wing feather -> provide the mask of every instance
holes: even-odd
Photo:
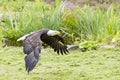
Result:
[[[40,46],[37,46],[32,52],[27,55],[26,55],[25,59],[25,63],[26,69],[28,72],[28,73],[33,70],[34,66],[35,67],[39,60],[39,53],[41,52],[40,49],[41,51]]]
[[[69,53],[69,50],[68,52],[67,47],[64,43],[64,41],[62,37],[58,36],[51,36],[43,35],[41,38],[41,40],[47,44],[54,49],[54,51],[58,53],[58,54],[61,53],[62,55],[65,54]]]
[[[32,52],[33,50],[33,48],[29,40],[25,40],[23,43],[23,48],[24,46],[23,50],[25,54],[28,54]]]
[[[31,53],[25,57],[25,61],[26,69],[28,72],[28,73],[33,70],[33,69],[37,63],[39,59],[40,58],[37,59],[36,57],[35,59],[34,52],[33,52]]]

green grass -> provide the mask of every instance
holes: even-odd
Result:
[[[75,51],[71,51],[69,55],[63,55],[65,56],[55,54],[52,50],[48,49],[44,49],[46,50],[50,50],[48,53],[50,54],[43,54],[41,55],[41,59],[33,71],[29,74],[25,71],[24,60],[24,56],[25,56],[22,51],[22,48],[16,47],[18,48],[12,47],[7,47],[5,48],[0,48],[0,80],[120,80],[120,49],[106,50],[100,49],[96,51],[89,51],[85,52]]]

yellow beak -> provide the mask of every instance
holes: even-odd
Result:
[[[58,35],[62,34],[58,31],[55,33]]]

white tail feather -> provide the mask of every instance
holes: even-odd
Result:
[[[23,36],[16,40],[18,41],[22,41],[30,34],[27,34]]]
[[[26,37],[34,33],[34,32],[29,33],[31,34],[27,34],[23,36],[18,39],[17,40],[17,41],[21,41],[25,40]]]

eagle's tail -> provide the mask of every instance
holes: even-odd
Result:
[[[30,34],[27,34],[23,36],[16,40],[18,41],[22,41]]]
[[[17,41],[21,41],[25,40],[26,37],[34,33],[34,32],[29,33],[31,34],[27,34],[23,36],[18,39],[17,40]]]

